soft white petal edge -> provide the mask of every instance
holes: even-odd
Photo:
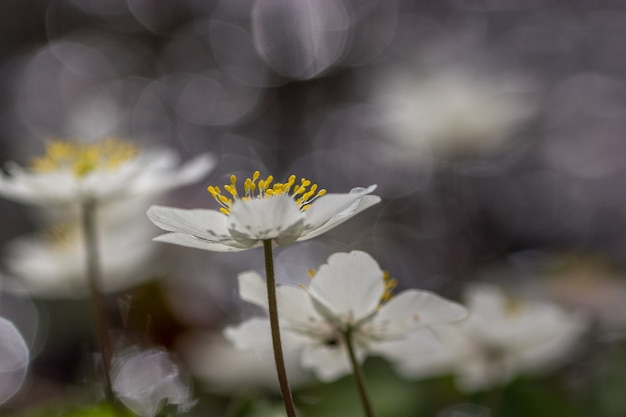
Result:
[[[238,252],[246,250],[252,247],[238,247],[236,242],[214,242],[206,241],[184,233],[168,233],[156,237],[152,240],[172,244],[193,248],[219,252]]]

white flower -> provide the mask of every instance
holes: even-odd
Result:
[[[391,298],[391,291],[394,284],[367,253],[356,251],[348,253],[337,253],[330,256],[327,264],[320,267],[308,287],[278,286],[277,297],[280,323],[284,345],[292,344],[301,348],[301,362],[304,367],[310,369],[323,381],[331,381],[351,371],[344,337],[347,332],[351,335],[358,361],[363,361],[367,354],[377,354],[392,360],[415,354],[424,349],[432,348],[436,343],[426,326],[460,320],[466,316],[466,308],[426,291],[406,290]],[[269,344],[269,320],[261,318],[253,318],[236,327],[226,329],[226,335],[240,350],[255,349]],[[239,275],[239,291],[242,299],[267,309],[266,283],[256,272],[246,272]]]
[[[22,386],[27,372],[29,361],[29,350],[23,337],[12,322],[4,318],[0,317],[0,404],[4,403],[17,393]]]
[[[8,271],[14,280],[8,288],[9,291],[26,293],[43,298],[82,298],[89,294],[85,265],[86,249],[80,223],[77,218],[72,221],[49,227],[45,232],[18,238],[8,244],[4,256]],[[102,272],[100,290],[104,292],[114,292],[123,290],[152,277],[147,268],[157,249],[150,239],[154,236],[151,225],[144,217],[145,204],[130,204],[126,200],[123,206],[117,204],[104,206],[97,219],[99,256]],[[117,210],[124,214],[124,218],[115,218]],[[113,216],[108,214],[114,212]]]
[[[267,344],[267,349],[257,349],[253,351],[245,351],[234,349],[231,343],[221,334],[189,334],[180,343],[184,361],[190,371],[210,389],[214,391],[222,391],[230,394],[237,392],[244,394],[248,391],[268,390],[278,393],[279,388],[271,343]],[[283,351],[288,377],[291,387],[296,387],[309,380],[312,376],[300,367],[298,352],[291,346],[283,346]]]
[[[520,124],[529,119],[533,112],[533,105],[526,97],[511,92],[512,89],[523,90],[529,87],[516,80],[517,86],[511,86],[511,80],[496,79],[476,70],[455,68],[454,70],[446,69],[426,75],[412,68],[395,72],[382,79],[379,98],[382,108],[382,118],[388,125],[391,137],[407,149],[415,149],[419,152],[431,152],[438,157],[472,156],[487,152],[501,145]]]
[[[177,406],[178,412],[185,412],[195,404],[191,397],[190,381],[181,371],[168,352],[160,349],[151,349],[146,351],[136,350],[131,350],[115,358],[113,365],[113,390],[123,403],[130,409],[142,417],[155,417],[166,404]]]
[[[234,252],[260,246],[264,240],[273,240],[279,245],[286,245],[294,242],[313,238],[333,228],[380,201],[380,197],[368,195],[377,187],[356,188],[345,194],[327,194],[325,189],[318,190],[317,185],[304,178],[296,185],[296,178],[293,174],[286,183],[276,183],[272,185],[273,177],[259,180],[260,173],[256,171],[252,178],[246,178],[243,195],[239,195],[236,185],[236,177],[231,175],[231,184],[226,184],[224,195],[218,187],[209,186],[208,190],[221,205],[220,211],[200,209],[188,210],[157,206],[151,207],[148,211],[148,216],[154,224],[170,233],[159,236],[154,240],[218,252]]]
[[[397,368],[406,376],[417,377],[454,371],[459,387],[465,391],[474,391],[508,383],[517,373],[543,371],[550,369],[566,360],[580,341],[580,337],[590,324],[585,316],[568,312],[551,303],[524,301],[510,298],[499,288],[484,284],[470,286],[465,297],[470,314],[467,320],[453,325],[438,326],[433,329],[445,347],[439,351],[411,358]]]
[[[111,138],[94,143],[78,143],[58,141],[48,142],[45,156],[33,159],[29,169],[25,169],[13,163],[7,164],[6,169],[9,175],[0,175],[0,195],[22,202],[40,205],[65,204],[87,200],[104,201],[122,197],[129,197],[158,194],[179,186],[199,180],[211,170],[215,163],[214,158],[208,155],[200,155],[179,168],[175,167],[178,159],[173,151],[166,149],[158,149],[139,151],[134,145]]]

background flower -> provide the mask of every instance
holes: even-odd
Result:
[[[88,285],[86,280],[85,261],[86,252],[83,235],[77,218],[67,222],[51,226],[46,230],[35,235],[19,237],[9,243],[4,252],[4,262],[12,280],[7,283],[7,289],[43,298],[82,298],[88,296]],[[99,211],[98,229],[98,241],[101,252],[100,257],[103,275],[101,289],[106,292],[115,292],[127,289],[154,277],[155,269],[150,267],[150,262],[156,260],[157,248],[150,240],[154,234],[150,224],[144,217],[145,202],[136,201],[132,203],[116,204]]]
[[[4,403],[17,393],[23,385],[28,369],[30,358],[29,350],[23,337],[12,322],[4,318],[0,317],[0,404]]]
[[[187,411],[194,403],[191,398],[191,390],[189,381],[167,351],[157,349],[144,350],[132,350],[121,353],[114,361],[113,368],[113,389],[121,401],[130,409],[142,417],[154,417],[162,410],[164,406],[171,405],[176,407],[179,413]]]
[[[182,185],[197,181],[207,174],[215,164],[214,158],[206,153],[176,169],[178,157],[172,150],[164,149],[140,150],[130,143],[125,143],[115,139],[105,139],[95,143],[54,141],[47,144],[46,155],[33,159],[30,169],[25,169],[14,163],[7,164],[8,175],[0,176],[0,195],[23,202],[42,205],[76,203],[86,199],[101,201],[123,197],[130,197],[156,195]]]
[[[209,391],[244,396],[262,391],[279,392],[275,366],[270,342],[263,348],[245,351],[234,349],[232,343],[224,338],[220,332],[213,334],[197,334],[187,335],[179,341],[179,349],[182,353],[188,368],[201,382],[202,387]],[[298,351],[291,346],[284,346],[284,353],[289,380],[292,387],[297,387],[307,383],[311,380],[311,375],[300,366]]]
[[[436,327],[435,332],[443,344],[443,348],[433,353],[410,358],[397,368],[404,374],[413,377],[437,373],[454,372],[459,387],[466,391],[474,391],[507,384],[519,373],[530,372],[545,372],[565,362],[580,344],[582,335],[588,330],[589,322],[585,315],[567,312],[553,303],[537,301],[526,302],[508,295],[500,288],[484,284],[473,284],[467,290],[465,298],[470,314],[467,319],[456,324]]]

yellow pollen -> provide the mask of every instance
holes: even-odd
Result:
[[[307,273],[310,279],[313,279],[315,276],[317,271],[315,269],[311,268],[307,270]]]
[[[393,292],[397,285],[397,280],[394,278],[390,278],[388,271],[383,271],[383,277],[382,277],[384,284],[384,291],[380,299],[379,304],[381,305],[390,300],[394,296]]]
[[[507,316],[513,317],[521,314],[525,310],[525,305],[523,301],[515,298],[507,293],[504,304],[504,311]]]
[[[78,236],[78,230],[75,225],[67,223],[52,226],[44,230],[41,235],[45,242],[53,247],[58,248],[71,246]]]
[[[231,175],[229,184],[224,185],[224,193],[216,186],[210,186],[206,189],[211,195],[221,206],[220,212],[228,216],[235,200],[247,201],[254,198],[269,198],[279,195],[289,195],[296,201],[301,211],[306,211],[314,200],[326,194],[326,189],[318,189],[317,184],[313,184],[310,180],[302,178],[300,184],[296,184],[297,177],[294,175],[289,176],[287,181],[283,183],[273,183],[274,177],[271,175],[264,179],[260,179],[260,171],[255,171],[251,178],[246,178],[243,184],[243,195],[239,194],[237,188],[237,179],[235,175]]]
[[[46,155],[34,158],[31,163],[31,169],[36,172],[45,173],[58,171],[69,170],[78,178],[82,178],[95,170],[113,170],[117,168],[123,163],[136,157],[138,152],[136,146],[114,138],[108,138],[96,143],[79,143],[55,140],[46,143]]]

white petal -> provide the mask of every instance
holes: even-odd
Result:
[[[458,360],[453,350],[448,349],[445,345],[440,349],[425,351],[411,357],[406,357],[406,360],[397,362],[395,368],[399,374],[410,379],[421,379],[437,375],[447,374],[452,372],[455,364]],[[469,358],[463,358],[467,360]]]
[[[304,368],[312,370],[318,379],[325,382],[332,382],[340,377],[351,373],[352,371],[347,351],[343,348],[335,347],[330,348],[322,345],[312,345],[307,347],[302,351],[301,363]],[[359,362],[363,361],[365,356],[362,351],[357,351],[357,358]]]
[[[338,194],[327,194],[314,201],[305,213],[305,223],[308,230],[314,230],[322,226],[336,216],[338,216],[343,220],[334,224],[336,225],[348,219],[357,213],[358,201],[366,195],[375,190],[376,185],[372,185],[366,189],[362,188],[354,188],[350,193]],[[381,200],[376,197],[366,208]]]
[[[12,322],[0,317],[0,405],[13,396],[22,386],[27,370],[29,359],[29,350],[22,336]]]
[[[257,273],[253,271],[248,271],[238,274],[238,280],[239,294],[242,300],[256,305],[266,310],[268,309],[267,288],[266,281]]]
[[[345,324],[353,324],[374,312],[384,291],[383,273],[374,259],[365,252],[355,251],[348,253],[336,253],[330,256],[327,264],[323,265],[317,272],[308,290],[312,296],[335,316]]]
[[[263,351],[272,350],[272,343],[269,319],[261,318],[253,318],[243,322],[236,326],[229,326],[224,331],[224,336],[233,343],[236,348],[240,350],[256,350]]]
[[[308,292],[304,288],[282,285],[277,288],[278,315],[281,321],[287,327],[295,331],[318,330],[327,328],[328,324],[323,316],[317,310]]]
[[[414,330],[424,325],[437,325],[461,320],[467,316],[467,310],[459,304],[445,299],[431,292],[416,290],[406,290],[394,297],[380,308],[378,312],[371,322],[363,326],[375,334],[395,335]]]
[[[319,329],[327,327],[324,319],[315,308],[310,296],[306,290],[302,288],[285,285],[279,285],[276,290],[279,318],[283,326],[296,332],[304,332],[310,329]],[[240,274],[238,278],[239,282],[239,292],[240,296],[243,300],[256,305],[268,311],[268,298],[266,281],[257,273],[253,271],[249,271]]]
[[[182,352],[188,368],[203,382],[210,384],[211,390],[216,389],[223,393],[228,395],[262,389],[277,393],[279,390],[273,353],[272,349],[242,351],[235,348],[232,343],[220,336],[213,334],[195,334],[185,336],[176,351]],[[299,351],[283,346],[285,363],[290,385],[294,387],[311,379],[300,365]]]
[[[442,344],[432,332],[426,328],[413,332],[405,337],[394,339],[387,339],[370,341],[368,348],[369,352],[382,356],[391,361],[398,362],[412,359],[417,355],[430,354],[443,348]]]
[[[171,152],[167,154],[159,155],[151,155],[153,160],[149,161],[149,165],[143,167],[135,179],[132,184],[132,188],[129,192],[135,194],[160,193],[179,186],[189,184],[199,180],[208,174],[214,167],[216,163],[216,158],[209,154],[202,154],[188,161],[181,167],[173,170],[172,166],[176,163],[178,158]]]
[[[204,153],[188,161],[179,169],[174,178],[173,185],[175,186],[193,183],[205,177],[213,168],[216,165],[217,161],[216,157],[211,154]]]
[[[226,227],[227,216],[217,211],[213,210],[196,209],[190,210],[159,206],[151,206],[147,212],[148,218],[157,226],[167,231],[189,234],[208,241],[219,242],[232,239]]]
[[[320,235],[330,230],[355,216],[355,215],[380,202],[382,200],[377,196],[366,195],[362,197],[355,203],[343,211],[334,216],[324,223],[311,229],[308,225],[307,230],[299,240],[306,240]]]
[[[256,198],[248,201],[236,200],[231,208],[227,226],[231,234],[235,239],[250,240],[254,241],[274,239],[281,240],[283,244],[291,243],[299,237],[303,229],[303,216],[296,202],[290,197],[286,195],[281,195],[270,198]]]
[[[180,411],[184,411],[192,407],[190,384],[188,378],[181,372],[179,367],[173,360],[168,352],[158,349],[151,349],[146,351],[134,351],[126,352],[115,358],[113,389],[124,404],[139,415],[149,417],[155,416],[165,404],[176,405]]]
[[[75,201],[80,197],[80,190],[77,182],[74,176],[64,172],[60,173],[53,173],[33,174],[23,170],[22,168],[15,164],[11,163],[6,166],[11,175],[0,175],[0,194],[7,198],[23,203],[40,205],[59,204],[64,204]]]
[[[174,244],[182,246],[206,250],[218,252],[237,252],[246,250],[252,247],[244,247],[238,242],[233,241],[215,242],[206,241],[184,233],[168,233],[156,237],[152,240],[161,242]]]

